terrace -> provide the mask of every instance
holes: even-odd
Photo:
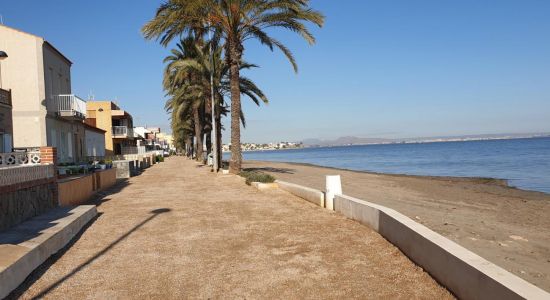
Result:
[[[71,94],[64,95],[55,95],[48,99],[47,104],[47,110],[54,113],[58,116],[68,119],[73,120],[84,120],[86,117],[86,101],[75,95]]]

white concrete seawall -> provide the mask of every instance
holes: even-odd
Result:
[[[314,189],[287,182],[283,181],[276,180],[278,187],[288,192],[308,201],[317,205],[321,207],[325,207],[325,196],[324,192]]]
[[[349,218],[368,226],[380,234],[399,249],[414,262],[425,270],[435,279],[458,297],[464,299],[550,299],[550,293],[543,290],[488,261],[463,247],[392,209],[362,200],[343,195],[336,195],[334,199],[334,210]],[[325,193],[321,191],[291,183],[276,180],[280,188],[308,201],[325,208]]]

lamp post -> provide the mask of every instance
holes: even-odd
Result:
[[[2,87],[2,73],[1,64],[2,60],[6,59],[8,56],[6,52],[4,51],[0,51],[0,90]]]

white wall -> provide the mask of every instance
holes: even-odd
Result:
[[[94,131],[86,129],[85,132],[86,148],[87,156],[105,156],[105,140],[104,135],[105,134]]]

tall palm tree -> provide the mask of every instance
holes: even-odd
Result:
[[[203,80],[201,74],[196,71],[180,67],[183,62],[194,61],[199,55],[196,44],[200,42],[193,37],[189,37],[181,40],[171,52],[172,54],[163,59],[166,64],[163,84],[165,89],[173,98],[169,100],[175,102],[177,109],[190,110],[192,115],[195,133],[196,145],[195,153],[197,161],[202,161],[203,157],[203,139],[205,123],[204,113],[205,103],[207,95],[203,86]],[[166,107],[172,108],[172,104]]]
[[[212,30],[225,41],[225,54],[230,67],[231,105],[231,151],[230,172],[235,173],[240,172],[242,157],[240,143],[241,94],[239,80],[240,76],[239,67],[244,51],[244,42],[249,39],[255,39],[272,50],[276,48],[280,49],[290,62],[297,73],[298,68],[293,56],[289,49],[282,43],[268,34],[265,29],[276,28],[282,28],[295,32],[304,38],[310,44],[315,43],[315,39],[303,23],[309,22],[321,27],[324,22],[324,16],[309,7],[309,0],[168,0],[160,6],[154,18],[145,25],[142,30],[146,39],[159,39],[161,44],[166,45],[172,40],[182,34],[203,29]]]
[[[222,49],[217,45],[215,40],[204,43],[193,43],[194,39],[189,37],[180,41],[170,55],[164,60],[167,64],[165,71],[164,82],[165,88],[172,97],[167,102],[166,107],[167,111],[179,111],[176,117],[184,118],[189,109],[193,109],[192,113],[193,123],[196,129],[199,121],[203,124],[202,128],[207,132],[211,130],[211,103],[210,74],[213,75],[214,106],[217,128],[218,159],[221,159],[221,116],[227,112],[225,98],[230,92],[230,79],[229,68],[222,56]],[[267,104],[268,100],[262,90],[249,78],[241,76],[239,84],[241,93],[251,99],[258,107],[261,102]],[[242,61],[239,66],[241,70],[255,68],[259,66]],[[202,118],[197,118],[196,108],[201,106],[206,111]],[[244,115],[241,111],[241,123],[246,126]],[[198,143],[196,151],[200,156],[200,143]],[[197,129],[195,135],[202,131]]]
[[[159,39],[161,44],[166,45],[175,38],[185,33],[199,30],[206,31],[210,30],[225,41],[225,55],[230,68],[231,112],[231,137],[232,151],[230,163],[230,172],[235,173],[240,172],[242,160],[240,141],[241,95],[239,80],[240,76],[239,68],[244,52],[244,41],[251,39],[255,39],[272,50],[276,48],[280,49],[290,62],[297,73],[297,65],[291,51],[282,43],[268,34],[265,30],[272,28],[282,28],[295,32],[304,38],[309,44],[314,44],[315,39],[304,23],[309,22],[321,27],[324,22],[324,16],[319,12],[309,8],[309,0],[168,0],[161,5],[157,11],[156,16],[143,27],[142,31],[147,39]]]

